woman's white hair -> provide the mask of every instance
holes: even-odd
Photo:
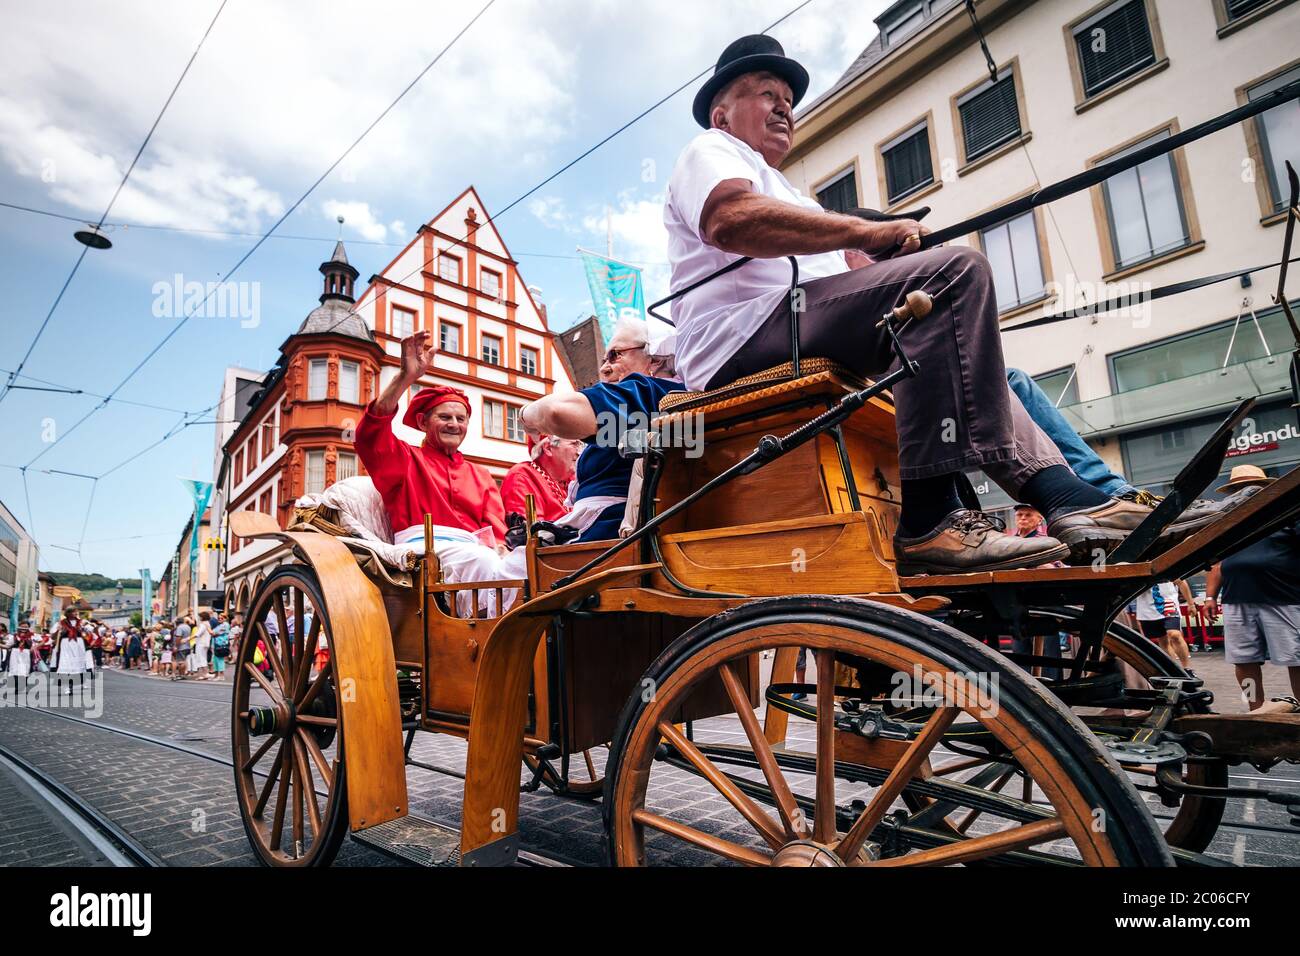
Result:
[[[650,374],[655,377],[677,380],[678,376],[676,371],[674,357],[671,353],[656,353],[650,335],[650,327],[646,321],[638,318],[622,318],[616,322],[610,342],[621,336],[631,339],[635,345],[646,350],[651,362]]]

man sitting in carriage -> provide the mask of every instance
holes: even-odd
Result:
[[[418,448],[395,436],[391,426],[400,399],[428,369],[435,346],[429,332],[421,330],[403,341],[401,372],[367,408],[356,431],[356,450],[383,501],[397,545],[423,541],[425,514],[433,516],[435,550],[446,582],[489,580],[499,577],[499,554],[504,553],[505,515],[500,493],[488,470],[468,460],[459,452],[471,413],[469,398],[463,391],[450,386],[427,387],[411,399],[402,423],[425,433],[425,440]]]
[[[879,377],[896,362],[887,331],[875,322],[914,290],[926,291],[935,301],[931,316],[905,325],[899,340],[922,372],[894,386],[903,511],[894,545],[901,571],[941,573],[1036,566],[1066,554],[1084,559],[1098,540],[1114,547],[1152,512],[1150,504],[1111,497],[1080,480],[1009,388],[1001,348],[993,278],[988,260],[973,248],[956,246],[919,251],[926,229],[913,219],[875,221],[826,211],[791,185],[777,168],[794,143],[794,108],[809,87],[808,73],[769,36],[744,37],[729,45],[694,100],[693,116],[706,131],[686,146],[671,175],[665,207],[673,290],[685,289],[745,255],[754,260],[680,298],[675,306],[677,367],[689,389],[715,389],[790,359],[789,255],[797,257],[803,301],[799,316],[800,349],[803,355],[832,356],[854,374]],[[985,514],[965,508],[958,492],[960,475],[981,468],[1014,498],[1032,505],[1047,518],[1048,535],[1034,538],[1003,536]],[[1215,519],[1231,504],[1199,502],[1168,527],[1166,536],[1183,536]]]
[[[567,514],[570,509],[566,503],[569,483],[574,476],[575,468],[582,442],[545,434],[535,436],[527,435],[529,459],[511,467],[502,482],[500,491],[508,522],[512,514],[526,515],[526,495],[534,496],[537,518],[554,522]]]

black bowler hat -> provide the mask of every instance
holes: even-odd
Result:
[[[703,85],[696,95],[693,105],[693,116],[704,129],[710,128],[710,106],[716,94],[737,77],[754,72],[771,72],[782,78],[791,87],[794,105],[798,104],[806,93],[810,80],[806,69],[793,59],[786,57],[782,46],[775,38],[762,34],[742,37],[727,46],[717,62],[714,75]]]

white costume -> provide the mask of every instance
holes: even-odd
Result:
[[[55,647],[54,655],[57,659],[57,663],[54,669],[57,674],[82,674],[93,668],[93,662],[86,650],[86,644],[83,638],[79,636],[73,638],[61,637]]]
[[[21,647],[16,638],[11,636],[11,641],[6,668],[7,675],[15,677],[27,677],[31,670],[31,649]]]

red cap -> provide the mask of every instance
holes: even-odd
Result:
[[[452,386],[439,385],[423,389],[409,402],[407,410],[402,420],[404,424],[418,429],[417,416],[426,414],[438,405],[447,402],[458,402],[464,405],[467,415],[472,414],[469,398],[466,393]]]

